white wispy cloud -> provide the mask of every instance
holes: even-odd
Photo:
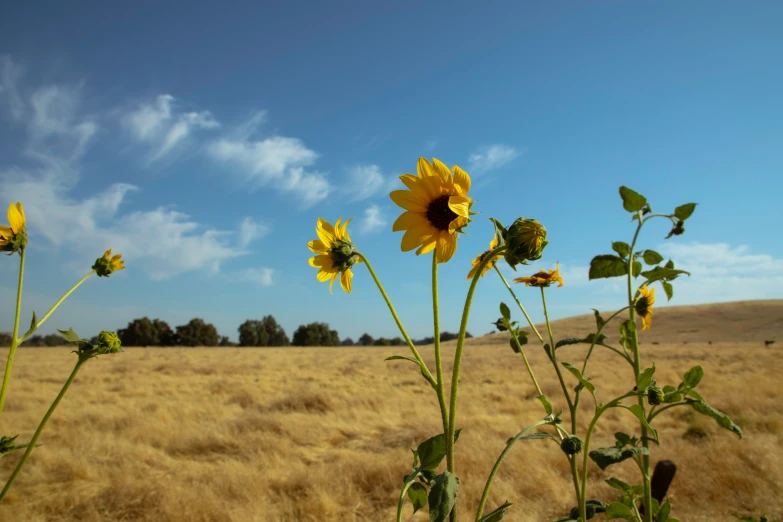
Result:
[[[140,141],[151,143],[154,147],[150,159],[151,163],[170,153],[176,146],[182,143],[191,135],[194,130],[203,129],[214,129],[221,126],[209,111],[191,112],[177,111],[175,104],[176,100],[171,94],[161,94],[152,102],[142,103],[135,109],[125,114],[122,121],[133,137]]]
[[[270,268],[260,267],[262,268],[249,268],[235,273],[234,276],[236,280],[244,282],[251,282],[265,287],[273,284],[273,278],[275,271]]]
[[[276,136],[259,139],[254,138],[259,126],[265,121],[265,112],[258,112],[236,130],[233,134],[213,141],[207,148],[208,153],[215,161],[227,163],[237,168],[252,184],[254,189],[270,185],[278,189],[296,194],[305,206],[309,206],[327,197],[331,189],[325,174],[318,172],[308,172],[304,169],[314,164],[319,155],[314,151],[306,147],[302,141],[296,138]]]
[[[95,122],[79,114],[80,96],[81,87],[69,87],[54,85],[49,85],[36,90],[30,98],[31,116],[27,123],[29,137],[28,154],[44,160],[67,162],[79,160],[98,128]]]
[[[359,201],[371,197],[380,191],[384,185],[384,178],[378,165],[371,164],[369,165],[357,165],[349,169],[348,176],[349,179],[347,191],[351,196],[351,201]]]
[[[386,226],[388,222],[383,215],[379,205],[372,205],[365,209],[364,215],[359,225],[359,231],[364,234],[375,232]]]
[[[269,231],[269,227],[265,224],[256,221],[249,217],[245,217],[240,224],[238,232],[238,242],[239,248],[245,248],[254,241],[266,235]]]
[[[4,99],[14,120],[20,120],[24,114],[25,108],[24,102],[19,93],[18,84],[23,74],[23,69],[19,65],[14,63],[9,56],[4,55],[0,57],[0,98]]]
[[[513,147],[500,144],[495,144],[489,146],[480,148],[469,156],[468,161],[468,172],[473,173],[484,173],[501,167],[509,163],[519,156],[519,152]]]

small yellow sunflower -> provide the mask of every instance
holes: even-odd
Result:
[[[655,301],[654,292],[654,288],[648,289],[647,285],[643,285],[639,290],[640,297],[635,302],[634,307],[637,313],[642,320],[642,331],[650,328],[652,324],[652,313],[653,315],[652,306]]]
[[[467,275],[467,280],[472,280],[480,264],[489,253],[491,251],[498,247],[499,243],[496,235],[491,242],[488,250],[476,257],[472,262],[473,267]],[[484,267],[480,276],[483,278],[487,271],[492,269],[497,261],[503,258],[503,254],[500,254],[493,257]]]
[[[393,232],[406,230],[401,242],[401,250],[405,252],[417,248],[416,255],[427,253],[435,250],[437,263],[444,263],[450,260],[456,251],[456,234],[470,223],[472,199],[466,196],[471,186],[471,180],[468,174],[456,165],[450,170],[437,158],[431,163],[424,158],[419,158],[417,166],[418,176],[403,174],[400,178],[409,190],[392,191],[389,196],[396,204],[406,210],[393,224]]]
[[[125,268],[124,261],[120,259],[122,254],[111,255],[112,249],[108,249],[101,258],[98,258],[92,268],[96,271],[97,275],[103,277],[107,277],[114,272]]]
[[[26,225],[26,220],[23,208],[21,202],[10,203],[7,213],[9,223],[9,227],[0,225],[0,249],[13,252],[26,245],[26,235],[24,234]]]
[[[527,286],[542,287],[547,287],[555,282],[559,282],[558,287],[562,287],[564,283],[562,278],[559,273],[559,262],[554,270],[543,270],[529,277],[523,277],[513,279],[514,283],[523,283]]]
[[[317,275],[318,281],[324,282],[331,279],[329,287],[331,294],[333,284],[339,275],[341,286],[345,292],[351,293],[353,275],[350,268],[356,263],[361,261],[347,231],[347,226],[352,218],[341,224],[341,217],[336,222],[334,226],[319,217],[317,224],[316,231],[319,238],[308,243],[308,248],[317,255],[309,259],[310,266],[320,269]]]

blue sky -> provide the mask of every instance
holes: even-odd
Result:
[[[629,240],[633,231],[616,190],[623,183],[646,195],[656,211],[668,211],[685,202],[699,202],[685,235],[664,241],[668,225],[653,222],[643,231],[642,246],[658,250],[694,275],[678,284],[671,305],[783,297],[783,249],[781,242],[783,171],[783,5],[778,2],[633,2],[602,1],[581,3],[497,2],[492,3],[222,2],[159,3],[155,6],[92,3],[8,4],[0,9],[0,202],[23,201],[28,217],[30,238],[23,307],[26,319],[34,308],[40,315],[110,247],[123,254],[128,268],[107,280],[93,278],[76,292],[41,331],[72,326],[84,336],[123,327],[136,316],[160,317],[175,326],[200,316],[234,340],[242,321],[272,313],[291,335],[299,324],[325,320],[343,336],[397,336],[394,324],[366,269],[357,267],[351,296],[318,283],[307,260],[317,218],[355,217],[350,230],[359,249],[371,259],[412,337],[431,335],[430,257],[399,252],[401,234],[390,229],[400,210],[388,197],[389,190],[404,189],[397,176],[413,172],[420,155],[460,165],[472,175],[476,215],[453,260],[440,267],[441,329],[457,331],[472,258],[485,249],[492,235],[490,215],[508,223],[518,216],[535,217],[548,228],[550,243],[543,259],[517,276],[559,263],[567,285],[549,292],[553,317],[619,307],[624,293],[616,281],[587,282],[587,267],[593,255],[610,252],[611,240]],[[496,275],[488,274],[476,293],[469,329],[475,336],[491,330],[499,301],[510,299]],[[6,258],[0,265],[0,330],[11,330],[17,262]],[[536,320],[543,318],[535,289],[517,288]]]

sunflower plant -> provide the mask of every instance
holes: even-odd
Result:
[[[684,233],[684,224],[696,208],[695,202],[680,206],[671,214],[653,214],[647,199],[627,187],[619,187],[624,209],[630,213],[637,226],[631,243],[612,242],[613,254],[595,256],[590,264],[589,279],[625,277],[627,289],[626,304],[605,319],[595,309],[596,331],[584,338],[565,338],[556,342],[548,311],[545,290],[553,285],[564,286],[558,265],[512,282],[539,289],[547,331],[541,334],[498,266],[503,259],[513,268],[542,258],[548,242],[546,227],[535,219],[519,217],[508,228],[492,217],[495,232],[487,250],[475,258],[468,273],[469,285],[463,309],[447,401],[441,356],[438,296],[438,265],[453,259],[459,235],[472,222],[474,200],[468,195],[471,185],[470,175],[458,166],[448,167],[439,160],[418,159],[416,175],[404,174],[399,178],[408,190],[391,191],[390,198],[404,210],[391,229],[404,232],[400,247],[404,253],[416,249],[416,255],[432,253],[432,290],[435,369],[429,368],[411,340],[368,259],[352,243],[346,229],[348,222],[332,225],[319,218],[316,230],[318,238],[307,245],[317,256],[310,259],[310,265],[319,269],[317,280],[334,282],[339,276],[343,289],[350,294],[353,265],[363,262],[380,291],[413,357],[395,355],[386,360],[406,360],[415,364],[437,397],[443,430],[416,446],[410,471],[404,475],[395,518],[400,522],[406,496],[412,504],[415,512],[428,506],[430,522],[457,521],[460,479],[455,474],[455,447],[461,430],[456,429],[459,376],[472,300],[478,282],[494,269],[529,325],[529,333],[512,320],[510,307],[501,302],[497,329],[509,332],[511,348],[520,355],[544,411],[540,419],[509,439],[489,474],[474,518],[476,522],[499,522],[512,504],[507,501],[488,512],[484,512],[492,484],[504,459],[516,442],[523,440],[544,440],[557,444],[570,464],[576,506],[557,522],[584,522],[603,512],[607,519],[635,520],[639,522],[674,522],[668,500],[652,498],[650,482],[650,442],[659,443],[659,435],[652,422],[664,411],[677,407],[687,407],[715,419],[719,425],[742,437],[742,432],[726,415],[708,405],[695,389],[704,375],[700,365],[689,369],[677,387],[666,385],[661,388],[655,380],[655,366],[646,367],[642,363],[637,334],[637,318],[641,319],[642,331],[651,328],[655,298],[653,284],[660,284],[668,299],[673,298],[673,280],[688,274],[653,250],[640,250],[636,244],[643,226],[653,218],[667,218],[673,225],[667,238]],[[607,349],[627,362],[635,385],[621,396],[599,401],[598,390],[587,368],[594,348]],[[606,481],[619,492],[617,498],[606,501],[589,497],[587,487],[590,459],[602,469],[629,459],[635,462],[640,471],[641,485],[631,485],[614,478]],[[561,399],[549,398],[544,395],[524,350],[531,332],[540,342],[555,371],[563,395]],[[629,411],[640,425],[637,434],[616,433],[613,446],[591,449],[596,425],[606,411],[617,408]],[[580,364],[560,360],[561,348],[571,345],[589,345]],[[589,426],[584,433],[577,433],[577,419],[586,407],[585,392],[592,398]],[[611,345],[603,332],[613,320],[619,321],[619,347]],[[565,407],[558,410],[553,404],[563,402]],[[437,471],[445,458],[446,470]]]
[[[114,272],[125,268],[120,254],[111,255],[111,249],[107,250],[104,255],[96,259],[91,271],[70,288],[49,310],[44,316],[38,319],[34,311],[29,329],[20,337],[19,329],[26,251],[28,243],[27,224],[22,204],[19,202],[10,204],[7,214],[9,227],[0,225],[0,250],[12,255],[19,253],[19,273],[12,338],[8,353],[0,395],[0,415],[4,407],[11,379],[14,357],[18,347],[38,330],[71,293],[95,273],[101,277],[108,277]],[[120,341],[115,332],[103,331],[98,335],[96,345],[82,339],[70,327],[67,331],[58,330],[66,341],[76,344],[77,361],[61,390],[43,417],[30,441],[26,443],[16,443],[17,436],[0,435],[0,457],[19,450],[25,450],[0,493],[0,503],[5,498],[9,490],[30,456],[49,419],[73,382],[80,368],[90,359],[101,355],[122,351]]]

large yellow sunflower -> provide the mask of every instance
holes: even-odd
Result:
[[[0,225],[0,247],[5,247],[8,243],[12,243],[16,236],[22,232],[26,225],[26,220],[23,208],[21,203],[17,202],[16,204],[12,203],[9,206],[7,213],[9,223],[9,227],[7,227]]]
[[[559,273],[559,264],[557,262],[555,270],[543,270],[538,272],[530,277],[523,277],[513,279],[514,283],[523,283],[527,286],[542,287],[549,287],[553,282],[558,282],[558,287],[562,287],[564,283],[562,278]]]
[[[472,263],[473,267],[468,274],[467,279],[471,280],[474,276],[480,264],[491,251],[498,247],[499,243],[496,235],[491,242],[488,250],[484,252],[475,258]],[[503,258],[503,254],[501,253],[493,257],[484,267],[480,276],[483,278],[487,271],[492,269],[497,261]]]
[[[654,288],[648,289],[647,285],[643,285],[639,290],[640,297],[635,302],[634,307],[637,313],[642,320],[642,330],[645,330],[651,327],[652,321],[652,306],[655,301],[654,292]]]
[[[324,282],[331,279],[329,288],[331,294],[333,284],[339,275],[341,286],[347,293],[351,293],[353,275],[350,269],[354,264],[361,261],[347,231],[347,226],[352,218],[341,224],[341,217],[336,222],[334,226],[319,217],[317,223],[316,232],[319,239],[308,242],[308,248],[317,255],[309,259],[310,266],[320,269],[317,275],[318,281]]]
[[[456,251],[456,233],[461,231],[470,221],[470,213],[471,198],[467,197],[471,182],[469,175],[457,165],[450,170],[437,158],[431,163],[424,158],[419,158],[417,166],[418,176],[404,174],[399,178],[409,190],[398,190],[390,193],[391,199],[399,206],[406,210],[394,223],[393,232],[405,230],[401,243],[401,251],[409,251],[418,247],[415,254],[419,255],[436,250],[436,262],[443,263],[449,261]]]

